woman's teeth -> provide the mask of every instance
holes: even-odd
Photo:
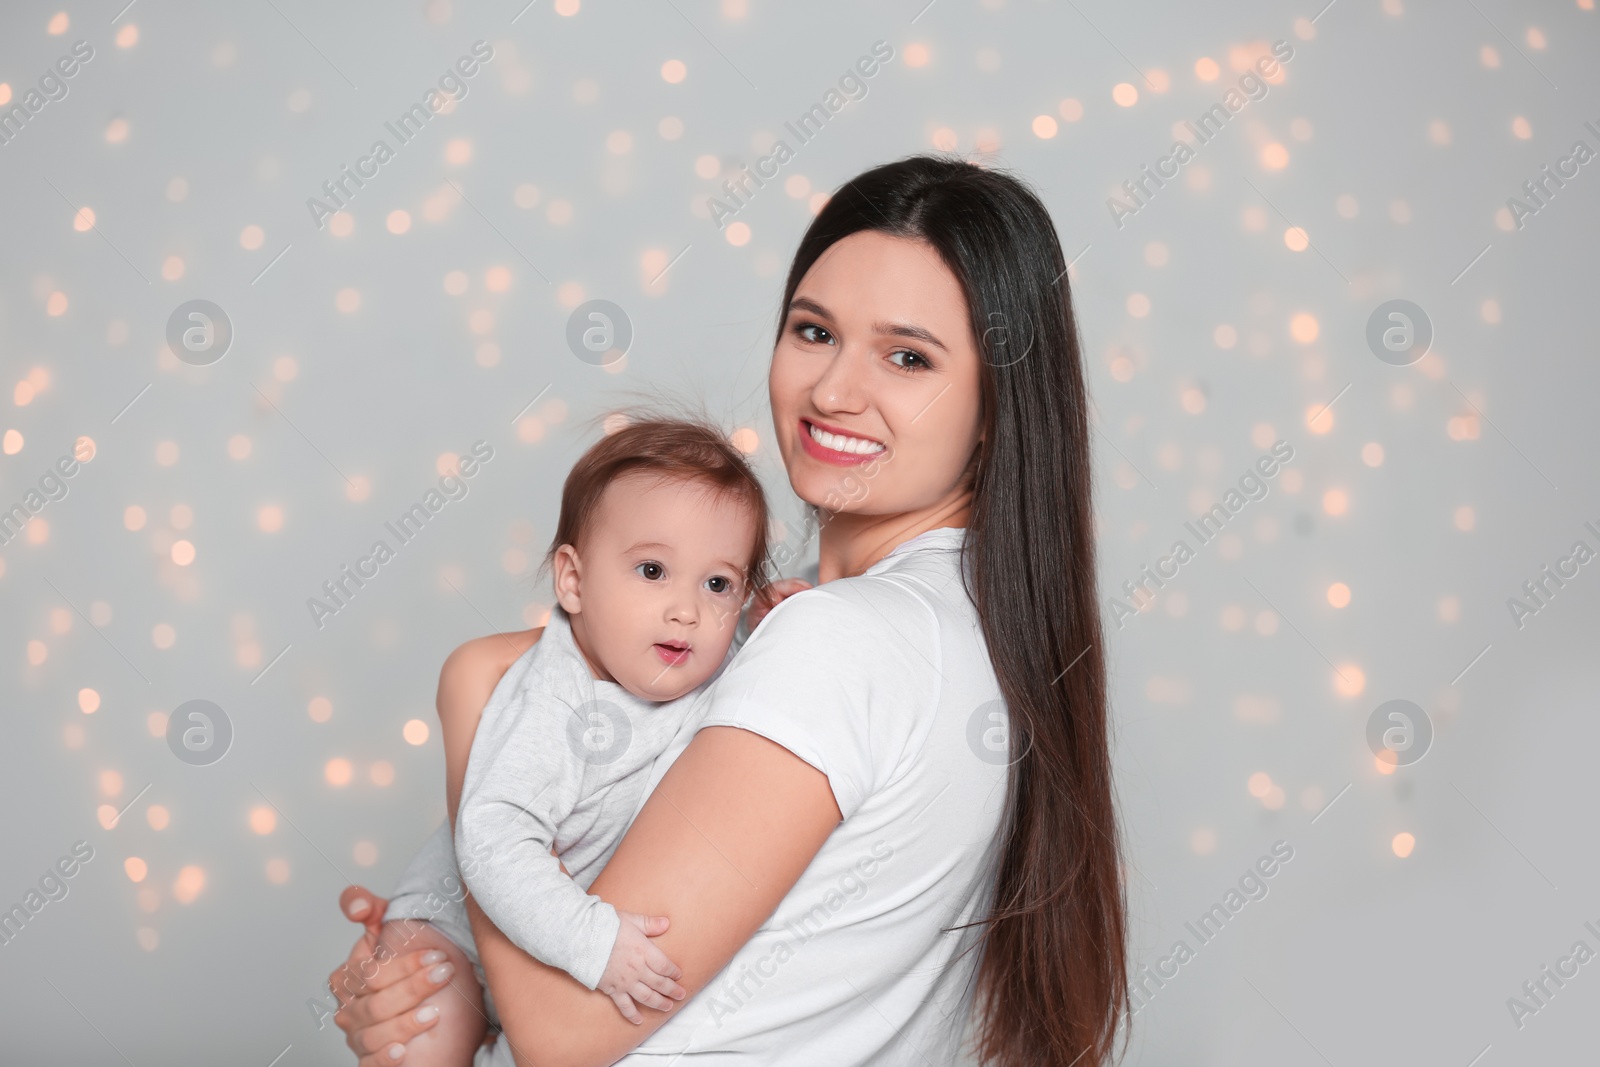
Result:
[[[863,439],[834,434],[808,423],[810,435],[814,441],[831,450],[855,454],[873,454],[884,451],[885,446],[879,443]]]

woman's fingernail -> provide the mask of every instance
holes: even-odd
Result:
[[[388,1051],[389,1058],[393,1061],[399,1061],[405,1054],[405,1047],[401,1044],[393,1044]]]
[[[440,963],[446,960],[447,956],[443,951],[437,950],[433,950],[425,953],[421,958],[424,965],[430,965]]]
[[[435,968],[429,972],[428,977],[431,982],[435,984],[442,984],[448,980],[453,971],[453,965],[446,963]]]
[[[416,1022],[420,1024],[426,1024],[437,1018],[440,1012],[440,1008],[435,1005],[431,1005],[421,1008],[416,1012],[414,1017]]]
[[[351,902],[347,909],[347,913],[354,918],[358,918],[370,910],[371,905],[369,900],[365,898],[357,898]]]

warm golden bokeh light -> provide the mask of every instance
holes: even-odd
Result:
[[[1339,695],[1349,698],[1357,697],[1364,691],[1366,679],[1364,672],[1360,667],[1353,663],[1346,662],[1338,665],[1333,675],[1333,679],[1335,690]]]
[[[264,805],[258,805],[251,808],[248,816],[249,826],[254,833],[265,836],[275,831],[277,824],[277,813],[272,807]]]
[[[1326,434],[1332,430],[1335,422],[1334,415],[1331,405],[1318,403],[1310,406],[1306,410],[1306,426],[1314,434]]]
[[[414,746],[421,746],[428,741],[430,734],[430,729],[427,723],[419,719],[411,719],[404,724],[402,732],[405,741]]]
[[[172,886],[173,897],[180,903],[187,905],[193,903],[204,889],[206,882],[206,874],[200,866],[189,865],[182,868]]]

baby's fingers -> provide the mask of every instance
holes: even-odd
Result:
[[[633,1000],[627,994],[611,994],[611,998],[621,1014],[630,1022],[636,1025],[642,1024],[643,1020],[635,1006]]]
[[[635,984],[630,991],[633,1000],[648,1007],[668,1013],[674,1006],[674,1002],[663,996],[647,985],[643,980]]]
[[[646,935],[652,937],[659,936],[667,930],[670,924],[668,918],[664,916],[649,916],[619,910],[618,914],[620,918],[630,923]]]
[[[652,973],[648,972],[641,976],[639,981],[653,990],[674,1000],[681,1001],[686,997],[686,991],[675,981],[659,972]],[[672,972],[676,973],[678,969],[674,967]]]
[[[652,943],[647,949],[644,960],[646,966],[650,972],[668,979],[680,979],[682,975],[681,969]]]

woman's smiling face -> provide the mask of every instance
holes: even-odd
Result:
[[[823,253],[802,278],[789,305],[769,375],[769,393],[778,444],[794,491],[805,501],[829,510],[860,514],[892,514],[933,508],[964,491],[963,477],[982,434],[980,357],[962,287],[931,244],[864,230],[840,240]],[[870,482],[860,471],[870,464]]]

